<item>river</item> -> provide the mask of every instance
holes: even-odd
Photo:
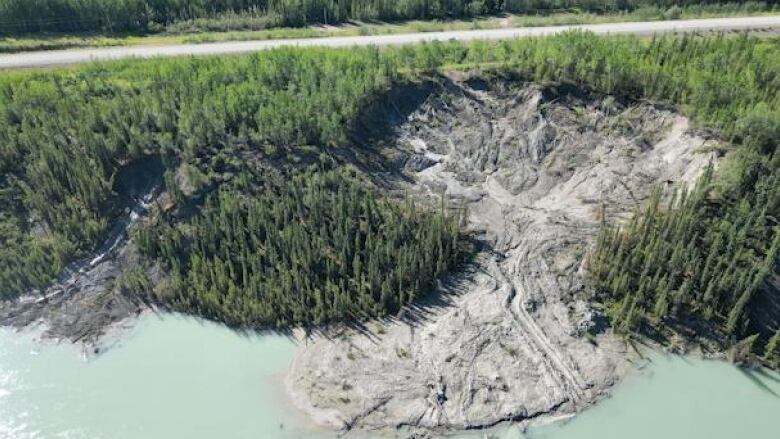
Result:
[[[177,315],[159,316],[148,314],[120,336],[111,348],[98,356],[85,357],[78,347],[66,343],[56,344],[36,341],[32,331],[15,332],[0,327],[0,439],[178,439],[223,438],[327,439],[335,436],[317,430],[286,400],[282,377],[296,350],[293,341],[281,335],[241,336],[219,325]],[[524,436],[512,428],[494,432],[499,438],[558,439],[583,438],[616,439],[668,438],[709,439],[744,437],[755,439],[780,437],[776,416],[780,413],[780,375],[766,372],[747,372],[721,362],[654,355],[650,364],[618,388],[613,397],[568,422],[531,428]],[[481,438],[484,432],[458,437]],[[380,439],[375,436],[351,436],[357,439]]]

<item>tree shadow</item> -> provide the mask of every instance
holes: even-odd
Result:
[[[769,275],[763,286],[759,289],[748,310],[749,314],[749,325],[750,331],[761,335],[759,340],[764,345],[780,326],[780,274],[776,271]]]
[[[766,369],[760,368],[756,369],[752,369],[752,371],[756,376],[760,376],[762,379],[769,380],[774,381],[772,382],[780,383],[780,375],[770,373]]]
[[[768,378],[778,382],[780,382],[780,379],[773,377],[769,374],[765,372],[759,372],[758,370],[754,369],[738,367],[738,369],[743,375],[743,376],[749,380],[756,386],[763,391],[771,395],[776,398],[780,398],[780,394],[779,394],[765,383],[764,380]]]

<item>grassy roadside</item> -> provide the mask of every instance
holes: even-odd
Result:
[[[279,28],[247,31],[241,30],[222,32],[193,32],[169,31],[148,35],[123,35],[109,36],[96,34],[82,35],[69,35],[57,34],[14,37],[0,37],[0,53],[9,53],[48,50],[139,45],[197,44],[214,42],[352,36],[469,30],[580,24],[593,24],[638,21],[654,21],[663,20],[768,15],[777,14],[778,10],[751,10],[714,6],[706,8],[700,7],[683,8],[675,7],[665,10],[654,7],[641,8],[633,11],[611,14],[599,14],[576,12],[564,12],[545,15],[510,15],[451,21],[433,20],[427,21],[417,20],[400,23],[369,23],[357,22],[335,26],[313,26],[298,28]]]

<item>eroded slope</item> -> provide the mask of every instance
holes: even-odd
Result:
[[[692,181],[712,157],[703,152],[711,141],[691,131],[684,117],[646,103],[623,104],[610,97],[595,97],[569,89],[454,79],[437,84],[422,104],[394,128],[395,150],[411,183],[401,185],[404,190],[434,196],[444,193],[455,206],[464,202],[468,210],[468,227],[486,246],[467,272],[440,285],[446,304],[424,306],[417,314],[362,331],[351,331],[308,339],[296,359],[287,382],[296,402],[322,423],[341,429],[402,427],[445,428],[472,428],[548,415],[572,413],[600,398],[627,370],[634,354],[605,328],[605,319],[588,305],[583,280],[583,261],[604,213],[614,218],[628,215],[658,185]]]

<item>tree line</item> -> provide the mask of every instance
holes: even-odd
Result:
[[[275,176],[270,172],[247,171],[209,196],[201,212],[190,220],[173,223],[163,221],[139,230],[135,238],[142,253],[160,262],[170,274],[170,278],[158,291],[156,300],[179,310],[204,316],[242,327],[288,327],[294,325],[319,325],[331,321],[360,320],[394,313],[434,287],[435,280],[458,263],[464,254],[456,216],[448,215],[443,204],[438,210],[418,209],[411,200],[402,204],[376,196],[360,178],[355,168],[328,170],[315,168],[289,176]]]
[[[580,11],[596,13],[631,11],[644,7],[668,8],[685,6],[730,5],[747,5],[758,10],[774,7],[776,0],[755,1],[687,0],[682,1],[660,0],[609,0],[605,1],[585,0],[0,0],[0,34],[17,34],[39,32],[155,32],[177,22],[200,19],[225,19],[238,18],[252,22],[252,27],[300,26],[319,23],[334,24],[354,20],[370,21],[375,20],[392,21],[396,20],[464,18],[505,13],[540,14],[558,11]]]

